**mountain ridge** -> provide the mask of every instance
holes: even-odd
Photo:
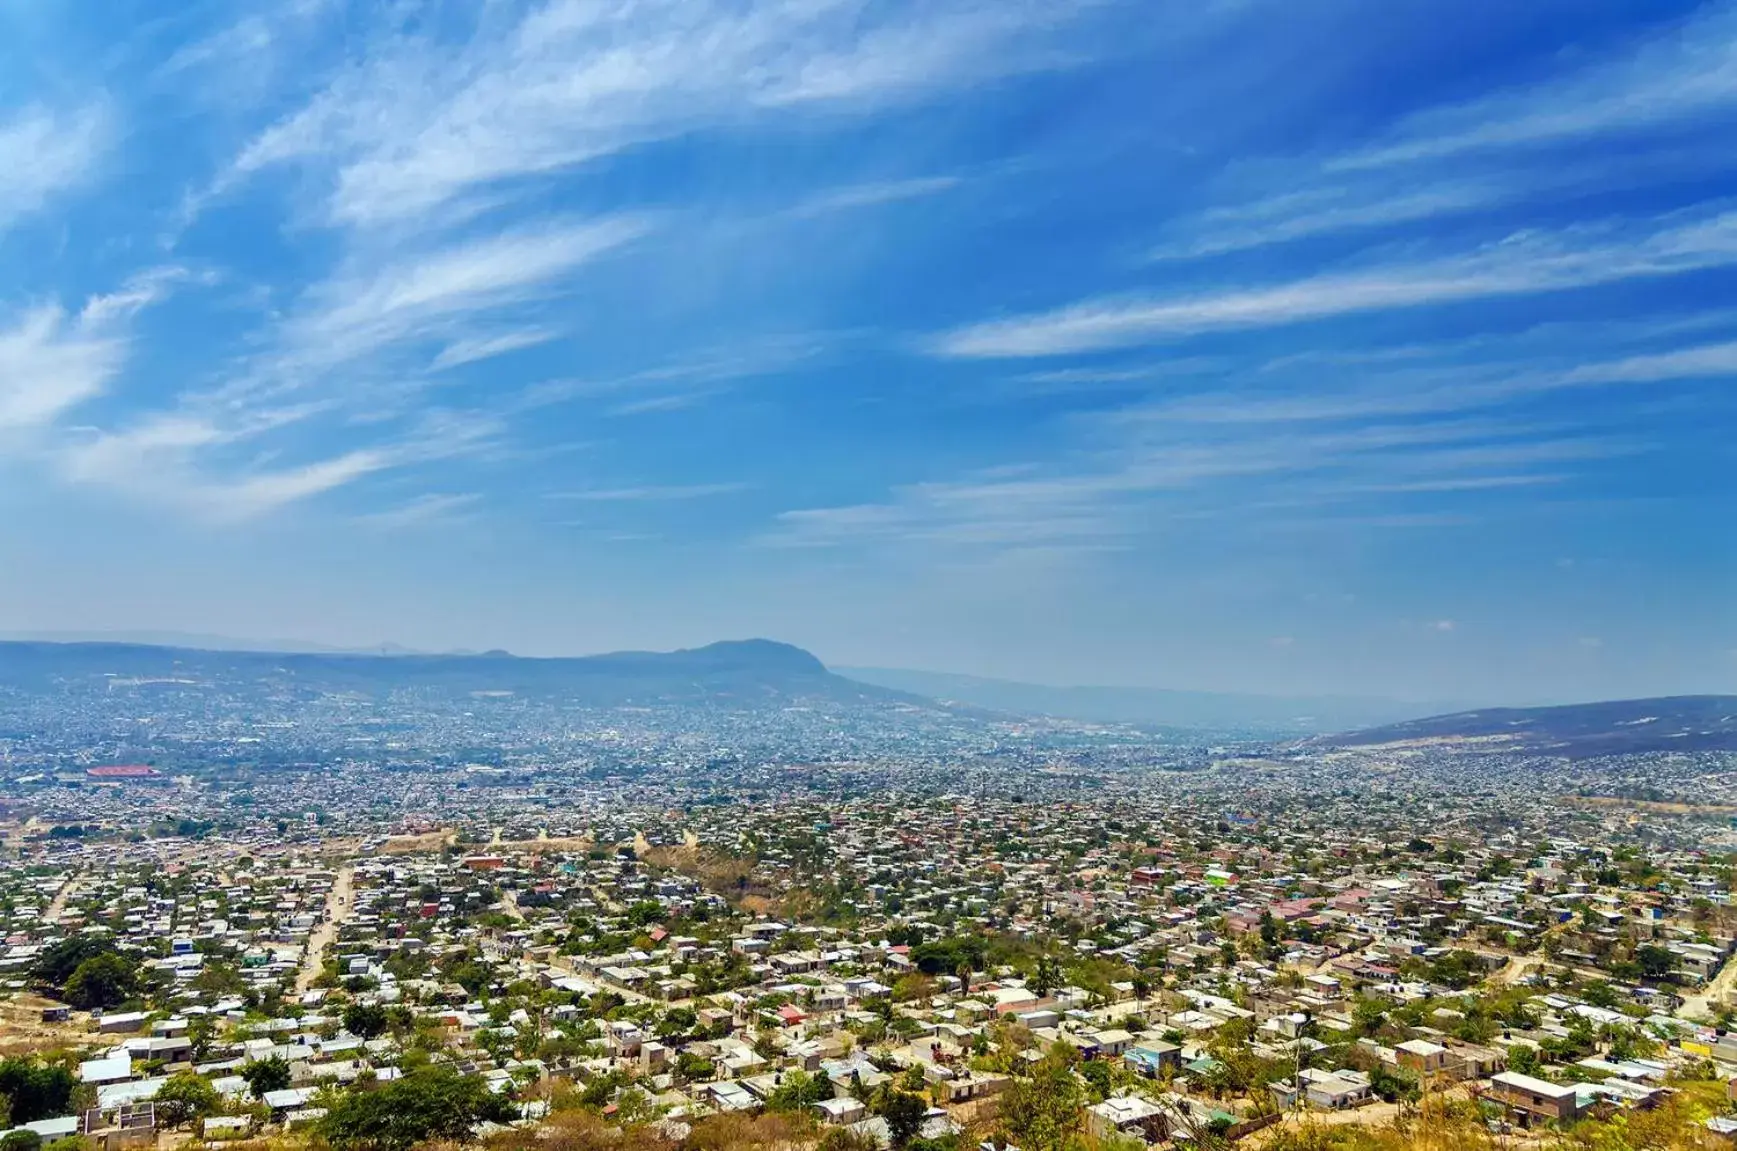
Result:
[[[265,682],[287,690],[339,692],[416,689],[478,694],[566,695],[578,702],[606,705],[652,702],[767,701],[806,698],[853,702],[918,702],[912,696],[837,676],[807,650],[769,640],[751,639],[720,642],[671,652],[624,651],[573,657],[525,657],[497,651],[478,654],[381,654],[346,652],[270,652],[94,642],[0,641],[0,683],[17,688],[196,688],[225,681]]]
[[[1685,695],[1524,708],[1489,708],[1449,713],[1310,739],[1309,746],[1351,748],[1430,742],[1488,749],[1573,758],[1669,751],[1737,751],[1737,695]]]
[[[984,677],[903,669],[843,666],[835,670],[857,681],[967,705],[1018,714],[1043,715],[1086,722],[1218,730],[1244,729],[1272,734],[1301,734],[1336,731],[1391,722],[1454,706],[1346,696],[1285,697],[1255,694],[1118,686],[1055,686]]]

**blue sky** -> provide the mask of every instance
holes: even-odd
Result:
[[[1563,0],[1180,0],[551,0],[547,3],[0,3],[0,630],[160,629],[556,654],[765,635],[806,645],[832,663],[920,667],[1046,681],[1524,701],[1737,688],[1737,400],[1737,4]]]

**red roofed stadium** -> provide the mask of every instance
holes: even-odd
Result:
[[[114,765],[91,767],[85,772],[89,778],[100,780],[126,780],[145,779],[157,777],[159,773],[151,766],[134,764],[132,765]]]

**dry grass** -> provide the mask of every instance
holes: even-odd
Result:
[[[738,1113],[710,1116],[691,1121],[688,1135],[678,1140],[670,1129],[652,1125],[614,1126],[590,1111],[558,1111],[536,1129],[508,1132],[491,1137],[485,1144],[488,1151],[803,1151],[816,1145],[820,1134],[816,1121],[804,1116],[770,1113],[754,1116]]]
[[[390,836],[379,849],[382,854],[397,855],[439,851],[450,843],[456,842],[458,833],[456,829],[440,829],[435,831],[414,835]]]
[[[0,1055],[19,1055],[61,1047],[80,1048],[96,1043],[95,1035],[81,1022],[43,1023],[40,1012],[46,1007],[61,1005],[56,1002],[31,993],[22,993],[0,1001]]]

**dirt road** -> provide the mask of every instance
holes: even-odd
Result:
[[[63,913],[69,900],[74,893],[78,885],[80,876],[76,873],[69,876],[53,897],[45,909],[42,917],[44,922],[56,922]]]
[[[1737,958],[1729,958],[1713,980],[1701,988],[1684,996],[1684,1006],[1677,1013],[1684,1017],[1701,1018],[1711,1020],[1719,1004],[1730,997],[1737,984]]]
[[[1490,982],[1495,985],[1510,986],[1520,982],[1525,977],[1541,968],[1546,961],[1546,957],[1540,953],[1513,957],[1505,966],[1490,977]]]
[[[353,884],[354,868],[347,864],[340,868],[327,898],[324,915],[309,937],[303,964],[296,981],[297,993],[309,991],[322,970],[325,950],[336,939],[339,928],[353,906]]]

